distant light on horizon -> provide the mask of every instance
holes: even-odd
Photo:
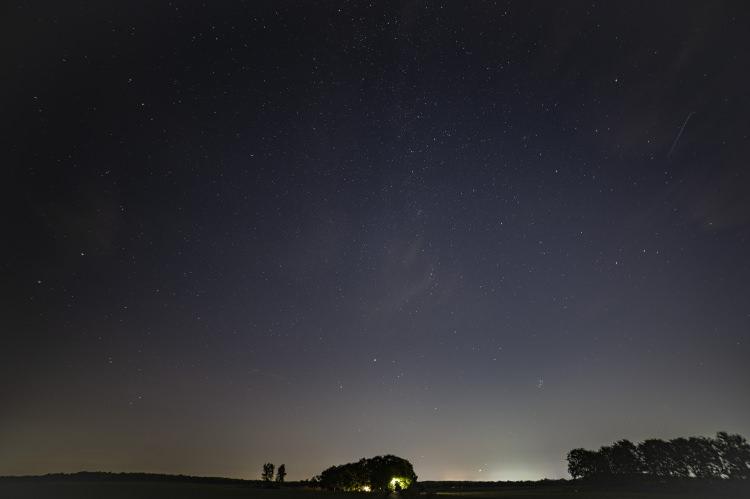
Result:
[[[469,469],[453,468],[444,472],[432,473],[427,469],[423,469],[420,476],[419,469],[415,469],[421,480],[474,481],[520,481],[567,478],[567,474],[562,474],[556,462],[550,462],[538,463],[524,459],[514,459],[513,455],[505,456],[495,462],[489,461],[480,467]]]

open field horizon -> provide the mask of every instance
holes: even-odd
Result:
[[[334,492],[305,488],[285,487],[271,489],[245,484],[196,483],[182,482],[123,482],[119,481],[93,482],[64,480],[39,482],[18,480],[0,480],[0,496],[4,499],[208,499],[359,499],[383,497],[397,499],[399,494],[386,494],[355,492]],[[430,483],[425,491],[418,494],[402,494],[404,498],[487,499],[521,499],[525,498],[542,499],[570,498],[589,499],[603,498],[612,499],[746,499],[750,490],[748,483],[720,483],[671,486],[623,486],[608,487],[600,484],[562,483],[547,483],[543,482],[475,487],[466,481],[460,489],[436,482]]]

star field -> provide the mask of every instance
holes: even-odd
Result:
[[[90,470],[158,472],[257,478],[263,462],[285,462],[291,479],[309,478],[332,464],[388,452],[408,458],[420,479],[506,480],[566,477],[565,453],[573,447],[597,448],[614,440],[713,434],[721,430],[749,435],[750,234],[747,7],[741,2],[605,3],[448,2],[185,2],[12,2],[2,11],[4,57],[2,147],[4,180],[0,332],[0,475]]]

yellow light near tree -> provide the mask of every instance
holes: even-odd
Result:
[[[371,487],[369,485],[365,485],[361,487],[361,491],[366,492],[371,492]]]
[[[408,488],[411,484],[412,480],[406,477],[393,477],[389,483],[389,489],[392,491],[400,490],[404,490]]]

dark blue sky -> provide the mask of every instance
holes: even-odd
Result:
[[[330,465],[384,452],[409,458],[421,479],[516,479],[566,476],[564,454],[573,447],[597,447],[617,440],[714,434],[718,429],[749,435],[750,225],[748,9],[743,2],[564,2],[247,2],[9,2],[0,15],[4,64],[2,116],[3,227],[0,331],[0,475],[87,470],[167,472],[256,478],[264,461],[285,462],[291,479],[308,478]]]

